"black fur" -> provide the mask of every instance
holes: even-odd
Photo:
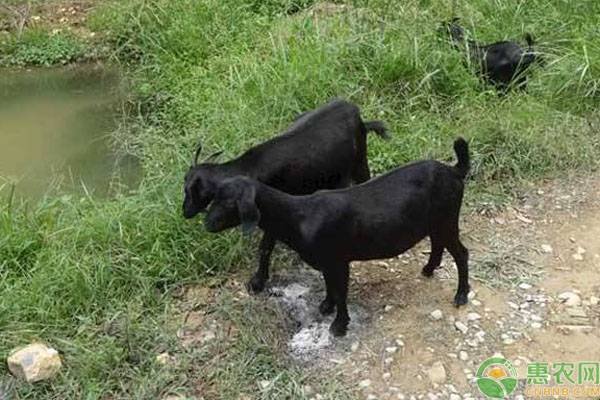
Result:
[[[332,189],[346,187],[352,182],[359,183],[367,181],[370,177],[367,156],[367,131],[375,131],[379,136],[387,137],[385,126],[380,120],[363,122],[358,106],[343,100],[335,100],[319,108],[299,115],[285,133],[250,149],[237,158],[224,163],[203,163],[191,166],[185,177],[183,209],[184,218],[192,218],[207,207],[212,200],[219,184],[227,178],[239,175],[247,176],[287,193],[296,195],[309,194],[321,189]],[[259,248],[259,268],[249,283],[249,289],[255,292],[262,291],[268,278],[270,257],[275,244],[275,240],[266,231]]]
[[[435,269],[440,265],[444,249],[448,250],[458,266],[459,282],[454,302],[458,306],[466,303],[469,290],[468,275],[468,252],[459,239],[459,217],[464,188],[463,181],[468,172],[470,163],[467,143],[462,139],[456,139],[454,146],[458,161],[454,167],[430,160],[416,162],[397,169],[363,184],[350,188],[320,191],[310,195],[294,196],[282,192],[247,177],[237,177],[226,180],[219,187],[205,219],[205,227],[211,232],[218,232],[242,224],[255,224],[257,219],[245,220],[246,208],[252,205],[259,216],[258,225],[266,234],[283,242],[296,251],[304,261],[323,272],[328,294],[318,309],[324,314],[331,313],[337,306],[337,315],[330,328],[333,334],[338,336],[346,334],[349,318],[346,305],[350,261],[393,257],[408,250],[425,237],[430,236],[432,248],[428,263],[422,270],[423,275],[432,276]]]
[[[540,60],[533,47],[534,43],[532,36],[528,33],[524,35],[528,48],[524,49],[516,41],[501,41],[486,45],[480,44],[475,41],[467,39],[464,30],[459,24],[459,19],[455,18],[444,25],[446,32],[450,37],[454,47],[466,53],[469,64],[475,66],[482,77],[498,89],[504,91],[514,86],[522,89],[526,88],[527,78],[525,72],[533,63]]]

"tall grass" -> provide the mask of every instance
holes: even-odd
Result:
[[[63,353],[67,366],[59,379],[46,385],[18,387],[19,398],[158,398],[171,388],[193,393],[194,382],[203,379],[231,399],[244,392],[259,398],[299,398],[304,374],[278,358],[278,348],[259,305],[250,302],[250,312],[225,304],[217,310],[243,328],[243,336],[209,372],[191,368],[210,357],[204,353],[184,353],[182,367],[169,371],[157,369],[153,358],[161,349],[178,349],[172,325],[172,287],[253,267],[253,248],[235,232],[214,236],[206,235],[196,222],[182,221],[180,210],[182,178],[199,139],[208,151],[222,149],[226,159],[284,129],[295,115],[341,95],[361,105],[365,119],[381,118],[387,122],[394,137],[390,143],[369,138],[369,160],[376,174],[416,158],[452,159],[451,142],[458,134],[470,139],[474,162],[474,179],[468,190],[477,191],[537,179],[567,170],[596,168],[599,151],[597,104],[600,98],[600,44],[597,40],[600,10],[598,1],[491,1],[453,2],[361,0],[335,5],[312,1],[156,0],[128,0],[102,3],[88,24],[114,49],[113,62],[121,64],[132,86],[130,123],[114,135],[143,162],[144,178],[137,192],[101,201],[88,198],[50,197],[36,204],[2,202],[0,226],[0,357],[6,356],[10,348],[38,338],[52,343]],[[532,69],[528,90],[501,97],[481,82],[463,64],[462,59],[437,32],[438,23],[459,14],[475,39],[486,42],[507,38],[521,39],[525,31],[534,34],[547,65]],[[255,380],[276,379],[279,383],[275,391],[255,392]],[[343,397],[339,384],[322,390],[333,398]]]

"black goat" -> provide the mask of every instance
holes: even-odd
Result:
[[[283,242],[296,251],[304,261],[323,273],[328,294],[319,307],[321,314],[330,314],[337,306],[337,315],[329,330],[335,335],[341,336],[346,333],[349,318],[346,306],[349,274],[349,262],[393,257],[406,251],[428,235],[431,240],[431,254],[421,273],[429,278],[441,262],[443,250],[447,248],[457,264],[459,281],[454,303],[458,306],[467,303],[469,290],[468,275],[468,252],[459,239],[459,216],[464,188],[463,181],[468,172],[470,164],[467,142],[458,138],[453,145],[459,162],[453,167],[431,160],[416,162],[394,170],[373,180],[351,188],[321,191],[305,196],[291,196],[247,177],[236,177],[224,181],[218,190],[205,218],[206,229],[211,232],[218,232],[241,224],[246,231],[257,224],[266,234]]]
[[[499,90],[508,90],[512,85],[524,89],[528,80],[524,73],[539,57],[535,52],[533,46],[534,42],[532,36],[528,33],[524,36],[529,47],[525,50],[515,41],[501,41],[486,45],[479,44],[475,41],[466,38],[465,31],[458,23],[459,19],[455,18],[450,22],[444,24],[446,32],[450,35],[453,46],[467,54],[468,64],[476,66],[480,75]]]
[[[367,131],[374,131],[380,136],[387,138],[385,126],[381,121],[362,122],[359,107],[344,100],[335,100],[319,108],[299,115],[289,129],[283,134],[250,149],[236,159],[221,164],[211,163],[196,164],[200,149],[196,153],[196,158],[185,177],[183,212],[184,218],[191,218],[203,211],[212,200],[219,184],[227,178],[239,175],[247,176],[287,193],[296,195],[309,194],[321,189],[332,189],[346,187],[352,182],[361,183],[371,179],[367,158]],[[247,287],[254,292],[262,291],[269,275],[269,266],[271,254],[276,240],[266,231],[259,246],[259,266]]]

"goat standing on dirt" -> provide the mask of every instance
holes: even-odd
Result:
[[[331,189],[347,187],[352,182],[361,183],[371,179],[367,158],[367,132],[374,131],[381,137],[387,138],[385,126],[381,121],[363,121],[358,106],[342,100],[335,100],[317,109],[301,114],[285,133],[250,149],[236,159],[223,163],[196,163],[200,150],[196,152],[196,160],[185,176],[183,214],[185,218],[191,218],[204,210],[213,199],[219,184],[225,179],[239,175],[250,177],[284,192],[296,195],[309,194],[321,189]],[[276,241],[270,232],[266,231],[260,244],[258,269],[248,284],[249,291],[257,292],[262,291],[269,276],[270,257]]]
[[[465,30],[457,23],[460,19],[456,18],[444,25],[447,32],[450,36],[454,47],[466,53],[469,65],[475,65],[483,78],[500,90],[507,90],[513,85],[522,89],[526,88],[527,78],[524,73],[538,58],[533,47],[534,42],[532,37],[528,32],[525,36],[528,46],[526,51],[515,41],[501,41],[486,45],[482,45],[472,40],[466,39]]]
[[[458,306],[467,303],[469,290],[468,275],[468,252],[459,239],[459,215],[463,197],[464,183],[470,164],[467,142],[458,138],[453,145],[459,162],[453,167],[432,160],[419,161],[394,170],[384,175],[357,186],[344,189],[319,191],[311,195],[291,196],[247,177],[237,177],[226,180],[219,186],[205,219],[206,230],[216,233],[241,224],[244,231],[258,225],[267,235],[281,241],[299,253],[302,259],[323,274],[326,285],[326,297],[318,308],[323,315],[332,313],[337,307],[337,315],[329,329],[336,337],[345,335],[350,318],[346,309],[350,261],[367,260],[393,257],[406,251],[427,236],[431,238],[431,255],[421,274],[431,278],[435,269],[440,265],[444,249],[448,250],[456,262],[459,281],[454,303]]]

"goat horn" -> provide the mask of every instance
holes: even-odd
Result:
[[[202,145],[200,142],[196,151],[194,161],[194,165],[197,165],[198,163],[198,159],[202,149]]]
[[[206,160],[207,161],[211,160],[217,157],[223,153],[223,150],[220,150],[216,152],[207,157]]]

